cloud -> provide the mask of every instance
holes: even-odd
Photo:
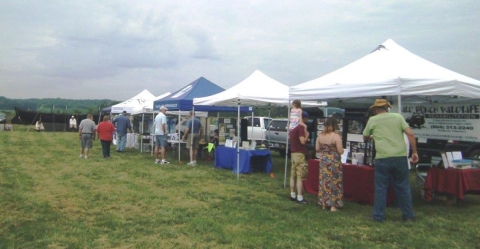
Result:
[[[258,69],[275,79],[288,85],[295,85],[321,76],[348,64],[372,51],[377,45],[390,38],[417,55],[454,71],[480,80],[480,75],[477,66],[480,62],[479,2],[471,0],[450,1],[354,1],[235,1],[105,1],[26,1],[4,0],[0,12],[0,95],[17,98],[44,97],[80,98],[87,92],[94,98],[126,99],[146,88],[156,95],[175,90],[202,76],[225,88],[233,86]],[[50,88],[43,91],[40,86]]]

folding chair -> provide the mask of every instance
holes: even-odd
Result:
[[[420,163],[416,165],[416,181],[417,187],[420,187],[424,185],[427,175],[428,172],[432,165],[427,163]]]

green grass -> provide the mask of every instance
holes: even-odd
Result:
[[[414,189],[413,196],[417,222],[403,224],[399,210],[392,208],[387,209],[387,222],[380,224],[369,220],[373,207],[347,202],[341,211],[334,213],[321,210],[315,203],[316,197],[307,193],[306,197],[311,203],[303,207],[289,201],[289,189],[283,187],[284,158],[273,152],[274,178],[260,172],[240,176],[240,180],[229,170],[215,169],[212,162],[200,161],[197,168],[178,163],[177,155],[168,150],[168,159],[173,163],[166,166],[154,164],[150,153],[142,153],[133,149],[121,154],[113,152],[111,160],[104,160],[101,155],[101,145],[97,140],[88,160],[78,158],[80,150],[77,133],[27,132],[24,126],[15,126],[14,132],[0,132],[0,248],[480,248],[480,197],[468,194],[462,203],[454,205],[438,200],[429,203],[421,199],[419,189]],[[182,153],[182,160],[187,161],[187,153]],[[412,171],[412,186],[414,186],[414,175]]]

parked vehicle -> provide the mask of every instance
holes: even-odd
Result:
[[[255,143],[258,144],[263,144],[263,143],[265,139],[265,133],[269,124],[271,120],[271,118],[265,117],[253,116],[253,123],[252,120],[252,116],[246,116],[248,117],[243,118],[247,120],[247,136],[248,140],[257,142]]]
[[[285,156],[286,152],[286,146],[288,134],[287,129],[288,123],[288,119],[284,118],[279,119],[272,119],[267,129],[266,134],[266,138],[264,142],[264,145],[271,150],[278,151],[280,155]]]
[[[271,121],[266,132],[266,138],[264,142],[265,147],[278,152],[281,156],[285,156],[287,152],[288,125],[288,119],[284,118],[278,118]],[[311,153],[312,158],[314,153],[315,140],[317,132],[316,129],[317,116],[310,116],[308,121],[306,125],[309,132],[309,136],[310,140],[307,144],[307,148]],[[290,147],[288,150],[288,154],[290,154]]]

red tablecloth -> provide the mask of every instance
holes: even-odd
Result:
[[[342,165],[343,174],[344,194],[344,198],[346,201],[357,202],[357,203],[373,205],[374,197],[374,171],[373,167],[369,166],[346,164]],[[308,174],[307,178],[304,182],[304,187],[307,192],[317,195],[318,194],[319,174],[319,164],[318,160],[310,159],[308,162]],[[392,187],[390,185],[387,195],[387,205],[392,205],[394,202],[394,192]]]
[[[480,194],[480,168],[470,169],[455,169],[451,168],[445,169],[435,168],[431,168],[428,172],[426,180],[424,185],[425,195],[425,199],[429,201],[433,200],[433,192],[439,193],[455,195],[459,200],[464,200],[464,195],[468,193],[476,194]]]

